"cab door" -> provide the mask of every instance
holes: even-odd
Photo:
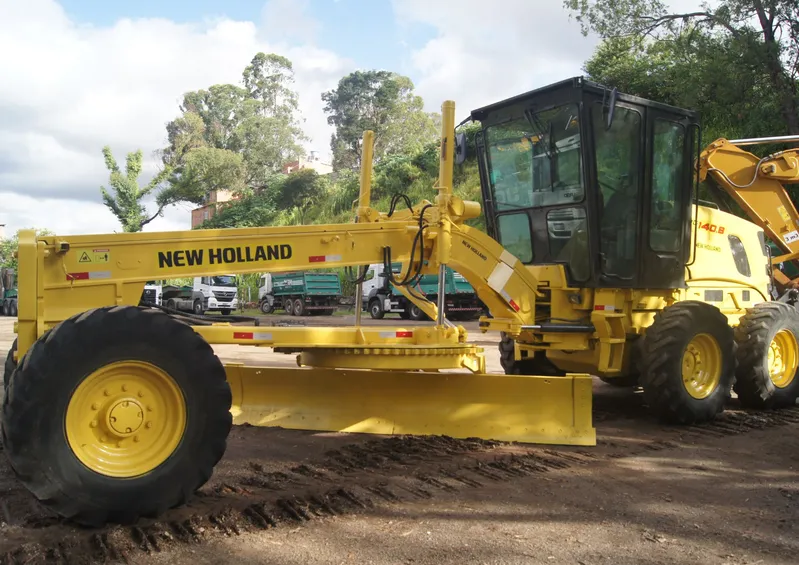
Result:
[[[644,184],[646,191],[643,236],[640,241],[640,251],[642,260],[641,285],[647,288],[680,288],[685,286],[685,265],[690,237],[692,176],[691,172],[692,154],[692,128],[687,118],[668,113],[650,106],[647,110],[647,137],[650,141],[647,151],[646,177]]]

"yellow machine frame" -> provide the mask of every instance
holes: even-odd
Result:
[[[442,106],[440,173],[435,202],[427,201],[389,216],[370,207],[373,132],[365,132],[357,223],[171,232],[37,237],[31,229],[19,232],[19,310],[17,355],[20,359],[37,339],[64,320],[97,307],[138,304],[146,280],[233,273],[282,272],[299,269],[366,265],[384,260],[384,249],[390,249],[391,258],[413,269],[424,259],[423,273],[434,272],[447,264],[465,277],[494,316],[482,322],[484,330],[500,330],[516,336],[533,322],[539,282],[519,261],[492,238],[462,222],[480,215],[481,204],[463,200],[452,194],[455,102],[447,101]],[[270,327],[233,325],[226,323],[192,327],[209,343],[250,345],[298,352],[296,369],[226,365],[227,378],[232,390],[234,423],[305,429],[383,433],[438,434],[543,443],[594,445],[597,439],[591,422],[592,380],[586,373],[557,377],[486,374],[482,348],[469,344],[465,329],[447,322],[436,304],[406,295],[435,321],[435,326],[409,327]],[[424,251],[420,258],[414,257],[415,238]]]

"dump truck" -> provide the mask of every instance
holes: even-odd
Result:
[[[799,394],[799,315],[797,282],[772,266],[799,258],[799,216],[783,185],[799,180],[799,147],[759,157],[743,148],[764,139],[716,140],[702,148],[697,113],[622,93],[577,76],[472,111],[469,118],[480,123],[477,144],[483,203],[464,200],[452,192],[454,166],[465,158],[465,136],[455,131],[455,102],[442,103],[439,177],[429,197],[414,204],[405,194],[396,196],[388,213],[371,206],[371,184],[374,132],[364,132],[359,193],[354,223],[166,232],[37,236],[33,230],[19,231],[19,315],[17,339],[7,358],[2,424],[3,451],[21,484],[57,514],[80,524],[133,523],[184,503],[213,474],[234,424],[359,433],[443,435],[533,443],[595,446],[592,414],[593,376],[642,389],[648,417],[676,426],[711,421],[724,409],[733,386],[741,403],[759,410],[794,405]],[[398,291],[435,321],[433,325],[363,326],[359,308],[350,327],[261,326],[257,323],[189,323],[163,310],[137,306],[145,281],[229,273],[282,273],[317,268],[354,268],[360,297],[367,266],[402,264],[393,282]],[[479,320],[479,331],[499,333],[504,374],[487,373],[484,349],[445,316],[445,268],[462,273],[490,313]],[[223,365],[211,346],[218,344],[250,345],[292,355],[297,366]],[[748,219],[699,200],[699,182],[735,200]],[[436,303],[411,292],[421,276],[440,276]],[[97,247],[108,251],[100,265],[79,262],[82,254]],[[483,213],[489,234],[466,224]],[[783,254],[771,258],[766,240],[775,242]],[[797,135],[777,140],[799,144]]]
[[[15,270],[8,268],[2,268],[0,271],[0,305],[3,316],[17,316],[18,312],[17,283],[17,279]]]
[[[388,313],[396,313],[403,319],[416,321],[429,319],[425,313],[415,304],[405,298],[390,281],[382,263],[369,265],[365,278],[362,295],[362,307],[368,311],[373,319],[381,319]],[[450,268],[447,267],[444,286],[446,291],[445,312],[450,320],[472,320],[478,318],[484,308],[475,291],[463,276]],[[433,302],[437,301],[438,285],[438,274],[420,276],[417,284],[412,287],[413,291]],[[393,275],[399,273],[401,269],[400,263],[393,263],[392,268]]]
[[[283,309],[287,314],[296,316],[332,314],[338,307],[342,294],[341,278],[337,272],[324,273],[308,271],[272,274],[268,273],[260,276],[259,293],[259,307],[264,314],[268,314],[277,309]]]

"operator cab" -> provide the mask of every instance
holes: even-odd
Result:
[[[685,288],[685,265],[690,256],[691,228],[692,164],[698,144],[698,116],[693,112],[619,93],[577,76],[471,112],[471,118],[482,123],[482,136],[478,136],[478,157],[488,233],[526,265],[563,263],[571,285],[584,287]]]

